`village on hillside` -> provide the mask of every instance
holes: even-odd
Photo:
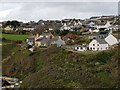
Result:
[[[73,52],[77,53],[88,52],[94,52],[107,51],[115,48],[120,42],[120,38],[118,35],[119,31],[118,24],[118,17],[120,16],[98,16],[96,17],[90,17],[92,18],[81,20],[83,19],[72,19],[52,20],[39,20],[38,22],[32,21],[26,23],[15,20],[10,21],[6,21],[0,22],[0,31],[2,32],[0,46],[4,46],[9,45],[12,43],[13,46],[8,46],[10,50],[5,52],[3,52],[3,58],[2,63],[6,63],[6,61],[11,60],[16,53],[14,52],[17,52],[16,46],[14,50],[15,51],[11,51],[14,46],[14,45],[18,45],[21,49],[20,51],[19,49],[19,54],[22,50],[25,52],[25,55],[28,55],[26,53],[24,50],[27,50],[32,53],[39,49],[42,50],[46,50],[52,47],[53,46],[57,48],[58,49]],[[16,87],[18,88],[22,82],[15,78],[11,78],[3,75],[3,77],[1,78],[3,82],[4,83],[2,87],[7,88],[5,87],[7,84],[9,87],[13,88]],[[19,70],[15,64],[14,62],[12,65],[11,63],[11,67],[14,66],[16,66],[9,70],[13,73],[18,70],[19,73]],[[100,63],[96,62],[95,65],[101,65]],[[31,58],[28,63],[32,62]],[[9,73],[6,68],[5,74],[6,72]],[[23,60],[23,63],[25,59],[19,59],[22,60]],[[32,65],[31,67],[30,65],[30,70],[31,70]],[[21,60],[19,64],[20,66],[21,62]],[[23,56],[20,53],[21,57]],[[29,69],[26,69],[26,71],[29,70]],[[5,68],[8,66],[4,66]],[[9,85],[13,85],[11,86],[10,87]],[[8,53],[11,52],[10,54]]]
[[[55,45],[58,47],[60,47],[68,50],[77,51],[96,51],[109,50],[110,48],[114,48],[114,46],[118,44],[120,40],[118,36],[118,21],[117,23],[118,16],[101,16],[97,17],[92,17],[89,19],[82,20],[80,19],[72,19],[54,20],[49,20],[43,21],[45,20],[40,20],[37,22],[31,21],[27,23],[25,23],[17,21],[8,21],[2,22],[0,23],[0,27],[2,31],[3,34],[24,34],[22,35],[27,34],[28,36],[28,38],[26,39],[26,43],[22,44],[22,47],[28,46],[30,51],[34,51],[35,47],[40,48],[47,48],[53,45]]]

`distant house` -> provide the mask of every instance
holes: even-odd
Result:
[[[60,47],[64,45],[65,45],[65,41],[60,38],[62,37],[58,36],[56,37],[51,40],[51,44],[56,44],[58,46],[56,47]]]
[[[104,28],[108,28],[106,29],[110,28],[111,25],[109,21],[104,25],[101,25],[97,26],[97,29]]]
[[[34,31],[34,28],[30,27],[25,27],[24,26],[23,31]]]
[[[110,45],[118,44],[119,43],[116,37],[115,37],[111,34],[109,35],[105,38],[105,41]]]
[[[117,31],[119,29],[119,25],[114,25],[110,26],[110,29],[115,30],[113,31]]]
[[[95,27],[95,23],[93,22],[91,22],[87,24],[86,23],[86,27]]]
[[[99,32],[99,29],[94,29],[93,32],[95,33]]]
[[[53,34],[52,34],[48,32],[44,32],[38,37],[41,38],[47,38],[51,39],[54,38]]]
[[[27,41],[28,45],[33,45],[35,42],[35,37],[30,37],[26,39],[28,40]]]
[[[96,37],[96,38],[92,40],[89,44],[89,50],[96,51],[107,50],[109,46],[108,44],[105,40],[98,37]]]
[[[88,46],[86,45],[75,45],[75,46],[74,50],[77,51],[87,51],[88,50]]]
[[[10,26],[7,26],[3,29],[6,31],[12,31],[14,29]]]
[[[70,30],[72,28],[70,26],[65,23],[63,23],[63,25],[60,29],[61,31],[66,30]]]
[[[40,38],[36,40],[35,45],[35,46],[40,47],[41,46],[42,47],[46,47],[50,45],[50,39],[45,37],[44,38]]]

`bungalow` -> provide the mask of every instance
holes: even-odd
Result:
[[[100,51],[103,50],[107,50],[109,46],[107,42],[105,40],[98,37],[96,37],[96,38],[92,40],[89,44],[89,50],[95,51],[99,51],[98,50]]]
[[[75,45],[75,46],[74,50],[77,51],[87,51],[88,47],[87,45]]]

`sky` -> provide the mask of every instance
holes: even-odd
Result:
[[[95,0],[90,1],[86,0],[79,2],[77,1],[79,0],[74,0],[74,3],[73,0],[68,1],[64,2],[63,2],[56,0],[59,2],[55,2],[55,0],[51,0],[51,2],[47,0],[44,0],[44,3],[43,0],[39,1],[38,0],[34,0],[34,2],[30,0],[23,1],[23,0],[18,1],[14,0],[1,0],[0,3],[0,21],[14,20],[25,21],[23,22],[34,21],[39,21],[41,19],[45,20],[62,19],[71,18],[84,19],[89,18],[93,16],[111,15],[118,15],[118,4],[117,0],[115,0],[113,3],[113,0],[109,0],[109,3],[108,0],[101,0],[101,2],[94,2]]]

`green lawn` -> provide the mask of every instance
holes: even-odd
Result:
[[[11,40],[22,40],[22,41],[26,39],[27,39],[28,35],[21,35],[9,34],[2,34],[2,38],[5,38]],[[0,34],[0,36],[1,36],[1,35]]]

